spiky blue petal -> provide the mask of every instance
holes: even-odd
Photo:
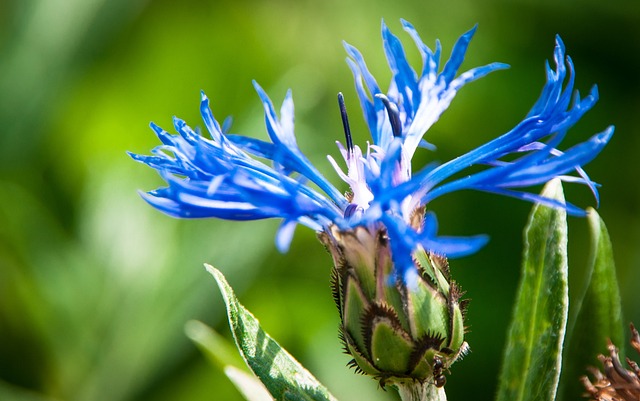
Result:
[[[434,53],[424,44],[411,24],[403,20],[403,27],[413,38],[422,56],[423,64],[420,76],[410,67],[400,40],[392,34],[383,20],[382,25],[383,46],[392,74],[392,83],[385,96],[396,104],[399,110],[398,115],[402,123],[402,135],[405,139],[405,151],[409,158],[423,140],[423,135],[439,118],[449,105],[458,90],[465,84],[496,70],[507,68],[507,64],[495,63],[473,69],[455,77],[465,54],[470,41],[475,31],[475,27],[460,38],[455,45],[450,58],[442,71],[438,73],[439,63],[439,49]],[[354,76],[357,91],[370,130],[375,144],[386,149],[393,136],[387,113],[382,100],[375,96],[382,93],[376,81],[369,71],[360,52],[352,46],[345,43],[345,47],[349,56],[348,62]]]
[[[358,96],[373,142],[363,149],[352,143],[349,133],[346,147],[338,145],[347,170],[329,155],[329,160],[339,176],[350,186],[350,192],[344,195],[313,166],[298,147],[294,131],[294,107],[291,91],[287,93],[278,114],[266,92],[254,81],[254,85],[263,106],[268,141],[229,133],[231,120],[227,118],[221,127],[211,111],[208,98],[202,92],[200,111],[209,136],[205,138],[177,117],[173,121],[176,134],[171,134],[152,123],[151,127],[162,143],[149,156],[130,154],[132,158],[158,171],[168,186],[142,194],[143,198],[156,208],[171,216],[190,218],[211,217],[235,220],[278,218],[283,220],[275,239],[278,250],[287,251],[297,224],[328,233],[333,225],[345,230],[361,227],[384,231],[388,237],[395,269],[393,274],[408,281],[415,276],[413,253],[420,248],[454,257],[474,253],[487,242],[487,236],[449,237],[437,235],[437,222],[434,213],[428,212],[422,220],[413,218],[431,201],[450,192],[469,190],[489,192],[566,209],[569,214],[584,215],[584,210],[572,204],[545,198],[525,189],[558,177],[565,181],[588,185],[598,203],[597,185],[582,168],[597,156],[611,139],[613,126],[565,150],[559,149],[568,132],[597,101],[598,93],[595,85],[584,99],[574,89],[575,80],[574,67],[560,38],[556,37],[553,68],[546,63],[546,82],[539,97],[523,120],[506,133],[454,159],[441,164],[431,163],[412,175],[411,159],[418,147],[436,148],[423,138],[463,86],[496,70],[507,68],[507,64],[493,63],[458,73],[477,26],[463,34],[454,45],[450,58],[440,67],[441,45],[436,41],[435,51],[427,47],[411,23],[401,20],[403,28],[413,40],[422,58],[422,68],[414,69],[408,61],[401,40],[382,22],[383,49],[391,72],[391,83],[385,92],[368,69],[363,56],[354,46],[344,43]]]

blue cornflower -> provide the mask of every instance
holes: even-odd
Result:
[[[401,41],[382,23],[384,51],[392,73],[389,89],[383,92],[357,49],[346,43],[347,61],[355,79],[356,90],[373,140],[363,149],[353,144],[342,94],[339,99],[347,143],[338,145],[346,169],[329,155],[329,160],[340,177],[351,188],[345,196],[314,167],[299,149],[294,133],[294,108],[291,91],[287,92],[278,117],[270,99],[258,83],[253,83],[264,107],[266,127],[271,142],[228,133],[228,120],[221,126],[210,111],[208,98],[202,92],[201,113],[210,138],[203,136],[178,118],[173,118],[177,135],[173,135],[152,123],[151,127],[162,142],[150,156],[131,154],[133,158],[157,170],[169,186],[141,194],[151,205],[171,216],[185,218],[211,217],[234,220],[281,218],[283,222],[276,237],[277,248],[287,251],[296,225],[302,224],[332,237],[338,232],[358,231],[383,232],[388,239],[396,277],[408,279],[415,276],[414,252],[420,249],[453,257],[474,253],[487,242],[486,236],[462,237],[438,237],[435,214],[424,211],[429,202],[447,193],[467,189],[496,193],[565,209],[572,215],[585,215],[584,210],[569,203],[563,203],[518,189],[544,183],[554,178],[587,185],[598,201],[597,186],[581,168],[599,154],[613,134],[613,126],[564,151],[558,148],[570,128],[597,102],[598,94],[595,85],[584,99],[574,89],[573,65],[560,38],[556,38],[554,55],[555,69],[546,64],[547,81],[539,98],[525,118],[510,131],[485,144],[443,164],[430,164],[413,175],[411,160],[418,147],[434,148],[422,137],[444,112],[461,87],[491,72],[509,67],[501,63],[494,63],[457,74],[476,27],[459,37],[448,61],[440,68],[441,45],[438,41],[434,52],[425,45],[412,25],[402,20],[403,29],[411,36],[422,57],[422,68],[418,73],[409,65]],[[458,174],[473,166],[484,166],[484,170],[466,175]]]

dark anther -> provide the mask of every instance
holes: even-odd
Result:
[[[353,147],[353,143],[349,125],[349,123],[343,94],[340,91],[338,94],[338,102],[341,114],[342,121],[346,139],[346,144],[349,155],[352,153]]]
[[[402,129],[398,109],[395,103],[393,103],[383,94],[379,93],[374,96],[381,100],[386,108],[391,125],[394,137],[400,137],[402,134]]]
[[[345,218],[349,218],[357,214],[360,215],[363,213],[364,209],[356,204],[351,203],[347,206],[345,210],[344,215]]]

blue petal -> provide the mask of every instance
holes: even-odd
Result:
[[[429,212],[425,214],[422,233],[418,234],[420,242],[424,249],[432,250],[438,253],[446,255],[451,258],[467,256],[476,252],[487,244],[489,239],[488,235],[479,235],[468,237],[437,236],[437,220],[434,213]]]
[[[302,153],[297,146],[293,131],[293,103],[290,90],[286,96],[281,111],[281,120],[278,119],[270,99],[261,87],[254,80],[254,86],[263,104],[265,111],[265,118],[266,126],[269,136],[276,147],[281,158],[280,163],[287,166],[290,169],[296,171],[305,176],[319,187],[342,209],[346,207],[348,203],[344,197],[311,163]]]
[[[376,144],[380,142],[378,135],[377,123],[378,121],[376,108],[374,107],[374,103],[370,100],[369,96],[364,86],[362,73],[361,73],[357,64],[351,59],[347,57],[347,63],[353,74],[357,93],[365,118],[366,122],[371,133],[373,133],[373,139]]]
[[[613,134],[613,127],[609,127],[607,130],[594,136],[588,140],[569,149],[560,156],[550,157],[543,162],[529,167],[520,169],[509,176],[508,179],[502,181],[499,185],[513,187],[534,185],[546,182],[555,177],[566,173],[573,170],[578,166],[585,165],[595,158],[604,148]]]
[[[464,59],[466,51],[477,28],[477,23],[473,28],[461,36],[456,42],[453,48],[450,59],[446,63],[442,71],[440,79],[447,83],[451,82],[455,76]]]
[[[174,139],[174,137],[160,127],[155,124],[156,123],[151,122],[150,124],[150,128],[155,132],[157,136],[163,144],[168,145],[173,145],[175,144]]]
[[[408,63],[403,46],[398,38],[390,32],[383,20],[382,25],[382,35],[385,54],[392,73],[392,82],[385,97],[398,108],[402,129],[402,135],[405,139],[405,154],[410,158],[416,149],[423,141],[422,137],[448,106],[457,91],[465,84],[496,70],[506,68],[505,64],[495,63],[468,71],[455,78],[475,28],[466,33],[457,41],[451,57],[439,75],[438,68],[441,48],[439,42],[436,43],[436,51],[432,52],[422,41],[412,25],[402,19],[403,28],[412,38],[422,57],[423,63],[420,77]],[[356,88],[374,143],[386,150],[393,140],[392,130],[387,114],[381,101],[375,99],[381,92],[375,80],[369,72],[360,53],[352,46],[344,44],[349,56],[348,62],[356,83]]]
[[[227,116],[223,122],[222,127],[222,133],[226,136],[229,132],[230,131],[233,120],[234,119],[230,116]]]
[[[463,155],[444,164],[435,170],[431,176],[425,178],[425,186],[433,187],[445,179],[472,165],[490,163],[511,153],[517,152],[520,148],[550,135],[555,132],[567,130],[579,120],[582,115],[592,107],[595,102],[595,96],[589,96],[567,111],[557,108],[555,103],[548,102],[549,110],[542,110],[540,115],[528,117],[509,132]]]
[[[417,232],[401,218],[387,214],[382,215],[381,221],[386,227],[395,268],[396,277],[405,279],[411,276],[410,271],[416,269],[413,259],[413,254],[420,245],[428,251],[440,254],[445,254],[449,257],[459,257],[468,255],[476,252],[488,242],[488,237],[484,235],[469,237],[443,237],[437,236],[437,222],[434,214],[428,213],[425,217],[424,224],[421,232]]]
[[[202,90],[201,93],[201,102],[200,109],[203,120],[207,129],[215,141],[220,141],[222,131],[218,123],[213,116],[209,106],[209,99]]]
[[[276,246],[278,250],[282,253],[288,252],[296,227],[298,222],[294,220],[285,220],[280,227],[276,235]]]
[[[272,160],[275,158],[276,150],[276,146],[272,143],[260,140],[255,138],[247,137],[239,135],[230,134],[225,136],[228,140],[241,148],[246,151],[256,156]]]
[[[526,201],[545,205],[551,207],[565,209],[568,214],[580,217],[586,216],[586,211],[568,202],[564,203],[535,194],[530,193],[513,191],[501,188],[489,188],[485,191],[497,194],[507,196]],[[479,190],[483,190],[481,187]]]
[[[169,186],[142,195],[150,204],[169,215],[188,218],[209,217],[238,220],[245,220],[280,217],[288,221],[296,221],[318,230],[331,221],[341,221],[343,212],[337,205],[308,186],[282,173],[289,167],[296,169],[320,182],[319,175],[297,149],[293,136],[293,108],[290,92],[286,97],[281,112],[283,119],[279,122],[263,91],[263,103],[268,103],[267,110],[268,125],[273,131],[277,145],[235,136],[233,141],[228,140],[210,111],[207,97],[202,94],[201,109],[207,129],[212,133],[212,140],[202,137],[182,120],[174,117],[174,125],[179,135],[171,135],[154,124],[150,125],[164,144],[154,150],[155,156],[145,156],[130,154],[132,158],[157,170]],[[273,160],[275,169],[249,156],[250,153]]]
[[[452,81],[451,85],[451,89],[456,91],[466,84],[481,78],[494,71],[511,68],[508,64],[496,62],[483,66],[474,68],[462,74],[457,78]]]
[[[421,55],[423,63],[423,68],[420,76],[428,76],[430,80],[434,81],[438,70],[438,65],[439,61],[429,47],[424,44],[415,28],[410,23],[401,18],[401,22],[405,31],[412,37]]]
[[[344,47],[348,54],[354,62],[354,65],[357,66],[359,73],[360,73],[368,91],[371,96],[375,95],[377,93],[382,93],[374,77],[369,71],[363,58],[361,54],[356,48],[345,42],[343,42]]]
[[[404,50],[400,41],[396,36],[391,33],[383,20],[382,25],[382,33],[384,49],[390,68],[392,72],[396,87],[400,94],[404,103],[406,108],[413,108],[420,100],[420,92],[418,86],[417,78],[416,74],[407,61]]]

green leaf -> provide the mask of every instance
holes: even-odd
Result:
[[[212,363],[221,370],[247,400],[252,401],[270,401],[272,399],[269,393],[262,383],[252,374],[240,356],[234,344],[228,341],[216,331],[199,321],[191,320],[185,326],[185,332],[190,339],[195,342]]]
[[[192,320],[185,325],[185,334],[193,341],[215,366],[223,369],[227,366],[232,366],[250,372],[243,360],[238,353],[238,351],[234,344],[229,341],[210,327],[200,321]]]
[[[234,366],[229,365],[224,368],[224,373],[235,386],[248,401],[271,401],[272,399],[269,392],[265,387],[253,374],[247,373],[243,370],[239,369]]]
[[[586,366],[599,366],[597,354],[608,354],[607,347],[608,338],[621,349],[624,343],[624,330],[622,318],[621,302],[616,275],[611,242],[605,224],[595,210],[588,209],[588,218],[591,234],[591,251],[588,268],[589,280],[581,303],[578,307],[578,312],[569,341],[562,378],[562,390],[563,398],[569,400],[579,399],[584,389],[578,378],[586,374]]]
[[[521,276],[513,317],[509,330],[500,379],[497,400],[506,401],[553,400],[555,396],[559,379],[562,357],[562,349],[568,315],[567,234],[566,211],[558,208],[551,208],[538,204],[533,207],[525,233],[525,246]],[[546,185],[542,192],[542,196],[564,202],[564,197],[560,180],[553,180]]]
[[[248,366],[263,383],[275,400],[335,400],[328,390],[260,327],[258,320],[239,303],[232,289],[220,271],[209,265],[205,265],[207,269],[215,278],[224,298],[230,325],[236,344]]]

